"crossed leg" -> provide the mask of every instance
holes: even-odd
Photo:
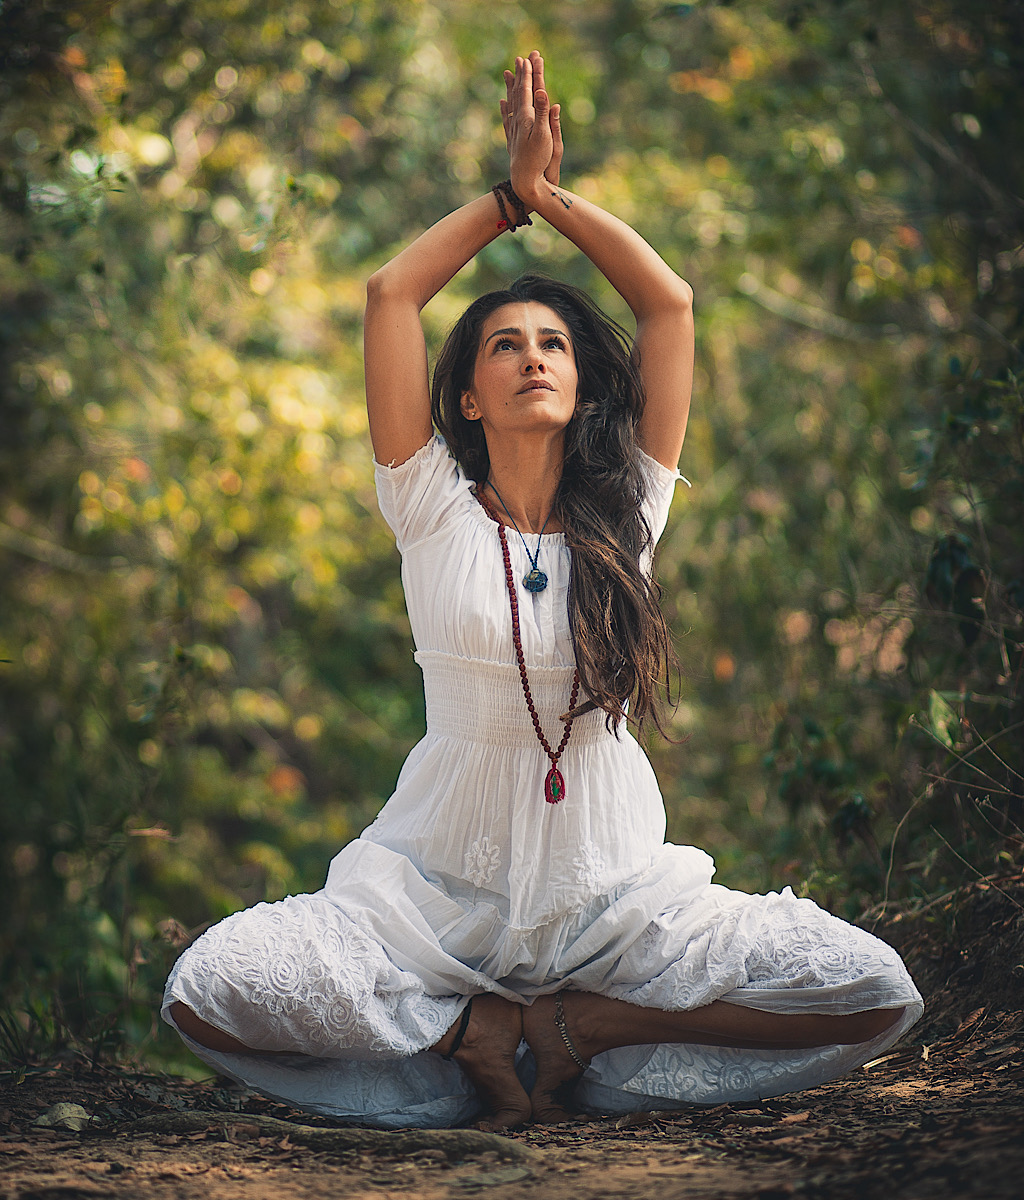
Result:
[[[592,993],[571,991],[562,993],[565,1028],[575,1051],[585,1062],[603,1051],[631,1044],[683,1043],[761,1049],[795,1049],[866,1042],[884,1033],[899,1019],[904,1009],[877,1009],[845,1015],[768,1013],[719,1001],[689,1011],[673,1012],[641,1007]],[[468,1023],[453,1056],[472,1081],[489,1115],[480,1122],[481,1129],[500,1130],[527,1122],[558,1123],[573,1119],[564,1102],[564,1094],[581,1073],[555,1021],[555,996],[542,996],[526,1007],[491,994],[476,995]],[[253,1050],[231,1035],[209,1024],[178,1000],[171,1005],[171,1015],[182,1032],[200,1044],[223,1053],[276,1053]],[[538,1072],[533,1090],[528,1097],[515,1071],[515,1053],[524,1037],[535,1058]],[[460,1019],[430,1049],[444,1056],[456,1041]]]
[[[571,991],[562,993],[565,1030],[576,1052],[585,1062],[605,1051],[627,1045],[679,1043],[759,1049],[803,1049],[829,1045],[862,1043],[878,1037],[898,1021],[904,1009],[875,1009],[846,1015],[769,1013],[719,1001],[688,1011],[673,1012],[641,1007],[592,993]],[[579,1065],[570,1052],[555,1019],[555,997],[550,995],[536,999],[523,1013],[523,1033],[537,1063],[537,1079],[530,1095],[532,1120],[541,1123],[558,1123],[573,1119],[563,1103],[565,1091],[582,1073]]]
[[[476,1089],[488,1115],[477,1124],[480,1129],[499,1130],[525,1123],[530,1118],[531,1102],[515,1071],[515,1056],[523,1037],[522,1006],[492,994],[474,996],[468,1022],[452,1057],[463,1069]],[[178,1028],[191,1039],[203,1046],[221,1053],[238,1054],[280,1054],[286,1051],[255,1050],[228,1033],[203,1020],[183,1002],[175,1001],[170,1005],[170,1014]],[[450,1054],[461,1022],[461,1018],[429,1049],[443,1055]]]

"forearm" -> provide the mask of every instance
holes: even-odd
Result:
[[[441,219],[375,273],[368,285],[371,294],[376,291],[411,302],[420,310],[485,246],[500,234],[497,203],[493,194],[487,193]]]
[[[689,308],[692,303],[692,289],[639,234],[623,221],[596,205],[560,186],[550,185],[543,179],[531,188],[520,182],[517,191],[527,206],[543,217],[590,259],[623,298],[639,323],[664,313]]]

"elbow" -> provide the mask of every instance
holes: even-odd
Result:
[[[366,282],[366,306],[368,310],[390,305],[413,305],[418,312],[430,297],[423,297],[406,274],[394,268],[393,263],[387,263],[372,274]]]
[[[657,290],[649,293],[643,298],[645,302],[641,311],[633,310],[640,323],[674,321],[692,321],[694,295],[691,287],[685,280],[673,274],[668,280],[662,280]]]
[[[692,312],[694,299],[694,294],[691,285],[681,278],[677,277],[673,289],[673,307],[679,311]]]
[[[385,298],[388,292],[389,284],[387,268],[383,267],[374,272],[366,282],[366,297],[368,306]]]

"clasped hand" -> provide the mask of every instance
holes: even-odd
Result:
[[[552,185],[558,186],[563,150],[559,105],[551,105],[544,83],[544,67],[542,58],[538,51],[532,51],[528,57],[516,57],[514,72],[505,70],[506,98],[499,103],[510,161],[510,177],[514,191],[529,205],[534,190],[542,178]]]

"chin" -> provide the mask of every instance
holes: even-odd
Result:
[[[518,432],[555,432],[564,430],[571,419],[571,413],[568,417],[563,413],[549,413],[536,412],[529,414],[524,414],[524,419],[513,427]]]

